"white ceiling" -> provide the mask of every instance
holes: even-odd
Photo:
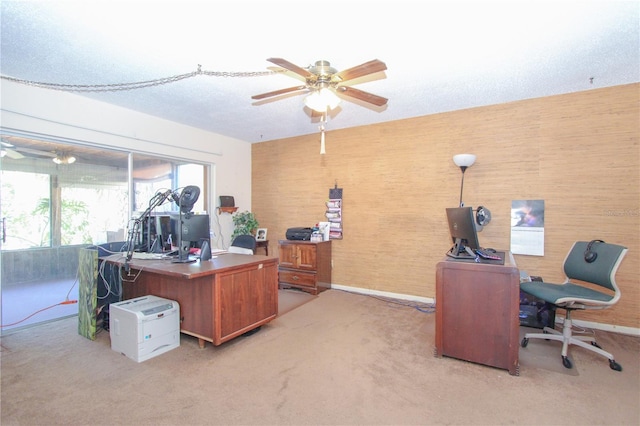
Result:
[[[191,73],[201,65],[204,71],[231,72],[267,71],[273,65],[265,59],[277,56],[305,68],[322,58],[340,71],[377,58],[386,63],[388,69],[353,87],[390,99],[386,108],[376,108],[345,100],[326,125],[327,131],[455,110],[618,85],[640,81],[640,1],[443,1],[270,1],[86,1],[1,1],[1,75],[37,82],[90,85],[137,82]],[[318,123],[304,108],[302,93],[257,103],[250,96],[301,84],[290,75],[276,74],[256,77],[217,77],[201,75],[168,84],[128,91],[80,94],[85,96],[249,142],[257,142],[318,132]]]

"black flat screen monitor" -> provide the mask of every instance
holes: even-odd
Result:
[[[159,215],[153,214],[146,217],[142,220],[140,232],[140,239],[135,248],[136,251],[149,252],[154,252],[159,253],[170,249],[168,238],[170,233],[170,215]]]
[[[210,218],[208,214],[200,214],[182,213],[182,248],[188,250],[191,248],[201,248],[203,242],[205,241],[210,244]],[[179,214],[171,214],[171,235],[173,244],[177,246],[178,244],[178,230]]]
[[[475,250],[480,248],[478,240],[473,211],[472,207],[460,207],[458,208],[447,208],[446,211],[450,234],[454,245],[447,254],[448,256],[459,259],[467,259],[476,257]]]

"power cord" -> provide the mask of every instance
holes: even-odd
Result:
[[[345,292],[352,294],[357,294],[365,296],[385,302],[389,304],[412,308],[420,312],[430,314],[435,313],[436,307],[435,303],[433,304],[424,303],[408,301],[401,301],[400,299],[396,299],[388,297],[379,296],[368,294],[356,293],[341,289],[337,290]]]

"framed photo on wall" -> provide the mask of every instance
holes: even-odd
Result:
[[[267,239],[267,228],[258,228],[257,230],[256,237],[256,241],[266,241]]]

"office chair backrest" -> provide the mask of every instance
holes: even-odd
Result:
[[[241,247],[250,249],[255,252],[256,246],[256,241],[254,236],[250,235],[238,235],[236,237],[231,244],[231,246]]]
[[[564,264],[564,271],[568,279],[579,280],[595,284],[616,292],[615,299],[619,298],[619,289],[615,280],[615,275],[620,264],[627,252],[627,248],[619,245],[602,242],[591,247],[591,250],[597,252],[597,259],[591,263],[585,261],[585,255],[589,242],[581,241],[577,241],[573,246],[566,258]]]

